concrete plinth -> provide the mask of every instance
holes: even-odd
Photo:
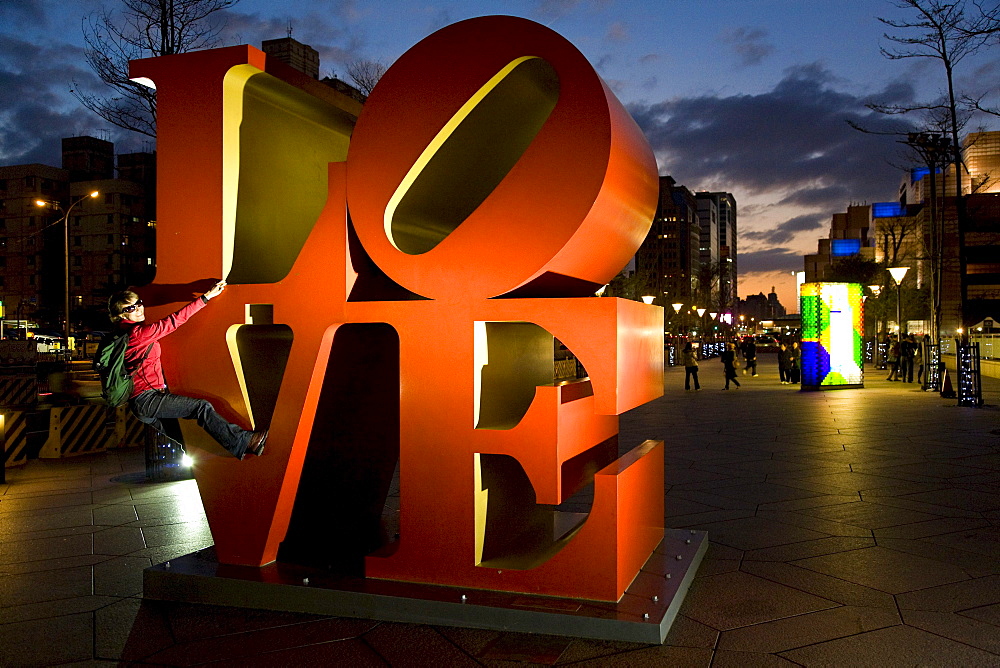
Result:
[[[423,624],[464,627],[658,644],[664,641],[708,546],[707,532],[667,529],[663,540],[619,602],[603,602],[338,576],[318,569],[276,562],[261,568],[240,567],[218,564],[212,547],[147,569],[144,573],[144,597],[148,599],[229,606]]]

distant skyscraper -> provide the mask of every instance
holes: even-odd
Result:
[[[774,287],[772,285],[772,291],[766,296],[761,292],[756,295],[748,295],[745,300],[740,300],[739,313],[758,322],[772,320],[786,316],[786,309],[778,300]]]
[[[700,258],[702,266],[716,266],[717,270],[714,280],[718,282],[714,289],[717,294],[717,306],[723,310],[734,312],[738,301],[737,222],[737,204],[735,198],[731,193],[721,192],[696,192],[701,230],[700,243]]]
[[[636,255],[636,269],[644,274],[649,282],[649,292],[659,298],[657,302],[664,306],[675,302],[692,303],[694,285],[699,263],[699,222],[695,197],[686,187],[677,185],[672,176],[661,176],[658,207],[650,231]]]

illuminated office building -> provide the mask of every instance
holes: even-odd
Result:
[[[694,299],[699,261],[699,243],[700,227],[695,197],[686,187],[677,185],[672,176],[661,176],[658,207],[648,234],[636,255],[636,269],[644,275],[649,283],[649,293],[659,297],[657,303],[664,306],[678,302],[690,304]]]
[[[155,153],[118,154],[119,178],[115,178],[116,157],[113,143],[90,136],[63,138],[61,168],[38,164],[0,166],[0,294],[4,301],[7,319],[26,319],[54,326],[62,317],[65,294],[66,228],[58,222],[71,203],[79,200],[68,220],[70,306],[74,331],[79,323],[87,320],[92,328],[101,324],[98,314],[103,314],[111,290],[150,282],[155,274],[155,238],[153,206],[155,187]],[[100,195],[93,199],[85,196],[96,189]],[[52,204],[43,208],[36,205],[38,200]]]
[[[717,286],[713,290],[716,294],[713,306],[721,312],[735,313],[738,301],[738,281],[737,204],[735,198],[731,193],[721,192],[695,192],[698,205],[698,212],[701,229],[700,244],[700,259],[703,266],[715,266],[719,269],[716,273]],[[703,285],[700,290],[706,291]]]

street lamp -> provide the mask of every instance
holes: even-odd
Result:
[[[902,336],[903,332],[901,314],[902,316],[901,305],[901,283],[907,272],[910,267],[893,267],[888,269],[889,272],[896,284],[897,288],[897,325],[900,336]]]
[[[649,305],[653,304],[653,302],[655,298],[655,296],[650,295],[646,295],[641,297],[642,300],[645,304]]]
[[[62,217],[56,224],[60,222],[64,223],[64,264],[65,292],[64,296],[65,322],[64,332],[66,351],[69,351],[70,331],[70,272],[69,219],[70,213],[76,205],[88,198],[96,198],[100,192],[95,190],[78,198],[64,211],[60,205],[56,202],[41,200],[34,201],[37,207],[49,207],[63,213]]]
[[[914,149],[926,163],[929,172],[930,192],[930,233],[928,237],[928,248],[931,261],[930,266],[931,328],[932,340],[935,344],[939,341],[942,268],[943,234],[942,224],[944,216],[937,198],[938,167],[945,169],[954,151],[951,139],[945,133],[924,131],[908,133],[906,140],[902,142]]]

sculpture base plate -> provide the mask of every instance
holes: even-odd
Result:
[[[665,639],[707,549],[707,532],[667,529],[663,539],[619,601],[607,602],[343,576],[319,569],[277,562],[258,568],[219,564],[211,547],[144,570],[144,595],[146,599],[240,607],[398,622],[661,644]]]

